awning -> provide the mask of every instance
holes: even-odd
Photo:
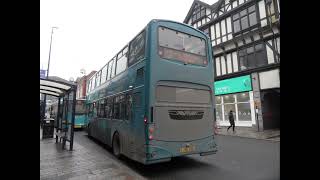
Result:
[[[64,96],[64,95],[72,89],[73,89],[75,85],[64,83],[66,82],[62,82],[48,79],[44,79],[40,78],[40,93],[53,96],[60,97]]]

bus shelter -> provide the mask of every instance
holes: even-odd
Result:
[[[55,118],[56,124],[55,122],[56,134],[55,132],[56,143],[63,141],[62,142],[62,147],[64,150],[67,142],[69,142],[69,148],[70,152],[73,148],[74,130],[75,113],[76,101],[76,94],[77,86],[75,85],[49,79],[44,79],[40,78],[40,94],[50,95],[58,98],[58,107],[57,114]]]

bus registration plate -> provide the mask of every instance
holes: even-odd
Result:
[[[180,153],[186,153],[190,152],[195,151],[195,146],[191,145],[193,146],[185,147],[181,147],[180,149]]]

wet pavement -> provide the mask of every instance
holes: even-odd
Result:
[[[102,180],[108,179],[123,180],[127,180],[144,179],[143,177],[126,167],[119,163],[119,160],[115,159],[111,153],[111,151],[107,151],[102,145],[97,144],[86,136],[85,136],[83,132],[75,132],[74,144],[73,151],[66,150],[62,150],[60,143],[55,144],[55,139],[48,139],[40,140],[40,179],[43,180],[55,179],[64,180]],[[69,148],[67,145],[67,149]]]
[[[117,159],[112,154],[110,149],[97,141],[89,138],[85,132],[76,131],[74,141],[74,151],[62,150],[60,144],[55,144],[55,139],[40,140],[40,179],[59,179],[64,180],[68,179],[72,180],[115,179],[127,180],[144,179],[188,179],[192,180],[196,179],[207,180],[215,179],[224,180],[240,179],[253,180],[267,180],[280,179],[280,142],[274,141],[269,141],[252,138],[246,138],[235,136],[217,135],[216,139],[218,146],[218,154],[206,156],[193,155],[173,158],[173,161],[146,166],[126,158]]]

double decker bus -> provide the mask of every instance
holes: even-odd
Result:
[[[133,39],[100,70],[88,80],[87,88],[88,126],[87,131],[89,135],[111,147],[116,158],[122,155],[144,164],[150,164],[168,161],[173,157],[194,154],[207,155],[217,153],[214,131],[214,102],[213,86],[214,82],[213,61],[210,40],[204,33],[188,25],[167,20],[151,20],[143,30]]]

